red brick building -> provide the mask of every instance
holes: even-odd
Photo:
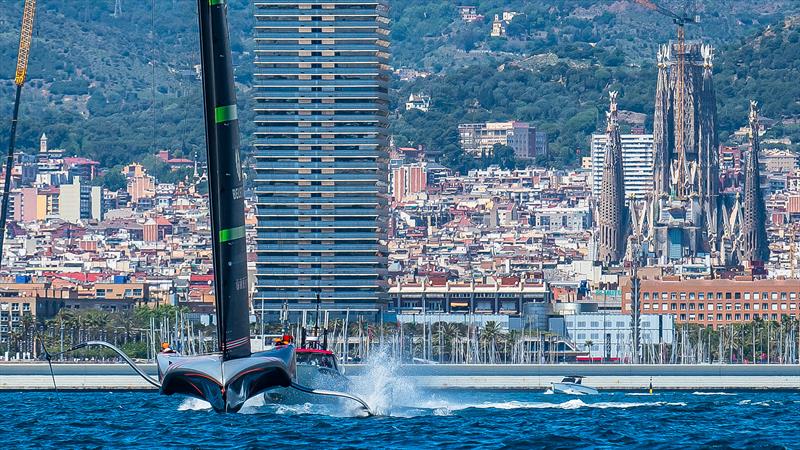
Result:
[[[744,276],[733,279],[681,279],[677,277],[665,277],[661,279],[643,279],[640,283],[640,310],[642,314],[674,314],[678,323],[691,323],[714,326],[747,322],[757,319],[779,321],[783,315],[797,319],[800,314],[800,279],[764,279],[756,280]],[[631,312],[631,289],[630,280],[622,280],[623,312]]]

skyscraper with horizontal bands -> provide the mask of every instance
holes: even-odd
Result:
[[[318,292],[324,309],[340,313],[378,310],[385,300],[387,189],[387,125],[389,69],[388,6],[385,0],[255,1],[255,139],[257,214],[257,292],[254,299],[255,309],[278,310],[287,298],[292,309],[312,308]]]

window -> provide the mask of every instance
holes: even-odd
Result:
[[[744,295],[744,299],[746,300],[750,300],[751,296],[752,295],[748,292],[745,292]]]
[[[771,295],[771,299],[773,300],[777,300],[778,298],[778,294],[776,292],[772,292]]]
[[[707,310],[709,311],[713,311],[714,309],[714,304],[710,303],[707,306]]]
[[[753,295],[753,299],[756,300],[760,300],[760,293],[756,292],[754,292]]]
[[[732,294],[730,292],[726,292],[725,295],[725,299],[730,299],[732,298]]]
[[[616,324],[617,328],[622,328],[626,327],[626,326],[625,322],[619,321]]]
[[[650,296],[648,292],[644,292],[646,293],[643,293],[643,300],[649,300]]]
[[[698,300],[704,300],[705,296],[704,297],[704,293],[700,292],[702,293],[698,293]]]
[[[577,327],[581,328],[585,328],[586,326],[586,322],[584,321],[578,321],[577,323]]]
[[[577,336],[577,340],[584,340],[586,336],[585,333],[578,333]]]
[[[691,303],[687,306],[689,306],[689,310],[695,310],[695,305],[694,303]]]
[[[781,292],[780,295],[780,299],[785,301],[786,299],[787,301],[787,294],[785,292]]]
[[[732,310],[732,305],[729,303],[728,303],[725,305],[725,309],[729,311]]]
[[[706,316],[702,313],[698,315],[698,319],[701,321],[705,320],[704,319],[704,316]]]
[[[750,305],[749,303],[745,303],[744,306],[744,310],[750,310]]]
[[[717,316],[717,320],[720,321],[722,320],[722,314],[719,314],[718,312]]]
[[[600,339],[599,338],[599,333],[592,333],[591,335],[591,339],[594,340]]]
[[[734,309],[737,310],[741,310],[742,308],[740,303],[737,303],[734,305]]]
[[[653,309],[656,310],[658,310],[660,305],[658,303],[654,303],[653,305]]]
[[[738,313],[734,315],[735,320],[741,320],[741,314]]]
[[[734,295],[734,299],[738,300],[741,299],[741,293],[737,292]]]
[[[680,310],[686,310],[687,308],[687,307],[686,303],[681,303],[680,306]]]
[[[600,326],[599,322],[595,321],[592,321],[591,324],[591,328],[596,328],[600,327]]]
[[[680,314],[680,320],[685,321],[686,319],[686,314]]]
[[[676,293],[671,293],[670,295],[670,299],[672,300],[676,300],[677,296],[676,298]]]
[[[694,314],[689,314],[689,320],[694,320],[696,319],[696,315]]]
[[[677,310],[677,305],[676,303],[672,303],[670,306],[671,309],[673,310]]]
[[[687,296],[686,298],[686,294],[685,292],[681,292],[680,295],[680,299],[682,300],[686,300]]]
[[[778,305],[774,303],[772,304],[771,305],[771,309],[775,311],[778,310]]]
[[[649,310],[650,308],[650,304],[645,304],[647,303],[643,304],[643,309],[645,310]]]
[[[754,304],[753,305],[753,310],[754,310],[758,311],[760,308],[760,304],[756,303]]]
[[[780,306],[781,310],[785,311],[786,310],[788,309],[787,304],[781,304]]]
[[[726,314],[726,320],[730,321],[731,319],[731,314]]]
[[[744,313],[744,320],[748,320],[749,322],[750,318],[750,314],[746,313],[745,315]]]

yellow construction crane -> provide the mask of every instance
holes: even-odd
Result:
[[[15,78],[16,90],[7,157],[5,165],[5,174],[2,203],[0,211],[0,264],[2,264],[3,245],[5,234],[8,210],[9,196],[11,184],[11,172],[13,168],[13,163],[19,107],[22,88],[24,84],[26,76],[36,8],[36,0],[25,0],[23,15],[23,20],[21,29],[19,50]]]
[[[20,41],[15,81],[16,86],[20,86],[24,84],[26,75],[33,29],[36,4],[36,0],[26,0],[24,6],[23,19],[20,37]]]
[[[634,0],[634,2],[648,9],[656,11],[663,15],[670,17],[677,26],[677,40],[678,52],[677,70],[675,90],[675,139],[674,143],[678,156],[679,169],[681,174],[685,173],[684,168],[686,164],[686,152],[684,138],[684,118],[685,108],[684,89],[686,70],[685,25],[691,23],[699,23],[699,18],[695,15],[690,15],[685,11],[680,14],[670,10],[649,0]],[[681,180],[678,184],[679,193],[679,197],[684,197],[685,180]]]

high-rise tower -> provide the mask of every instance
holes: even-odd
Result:
[[[292,308],[311,308],[319,291],[323,309],[354,312],[377,311],[385,300],[387,177],[387,130],[389,67],[388,13],[386,0],[267,0],[255,2],[255,139],[257,214],[257,275],[255,308],[276,311],[287,298]]]
[[[718,140],[716,128],[717,114],[713,78],[713,48],[697,43],[687,43],[682,46],[675,44],[663,47],[658,53],[658,75],[654,119],[654,191],[650,203],[650,221],[648,230],[644,230],[649,245],[649,253],[662,263],[717,253],[721,225],[719,221]]]
[[[618,263],[623,260],[625,253],[625,248],[629,217],[625,201],[622,146],[617,115],[617,92],[611,92],[609,112],[607,113],[606,144],[598,212],[597,243],[597,260],[606,266]]]
[[[763,193],[761,187],[759,160],[759,153],[760,149],[759,136],[758,110],[756,101],[750,101],[749,130],[750,150],[746,158],[745,173],[745,182],[743,196],[741,231],[742,244],[741,248],[742,262],[746,262],[752,265],[759,265],[769,259],[769,250],[766,229],[766,213]]]

